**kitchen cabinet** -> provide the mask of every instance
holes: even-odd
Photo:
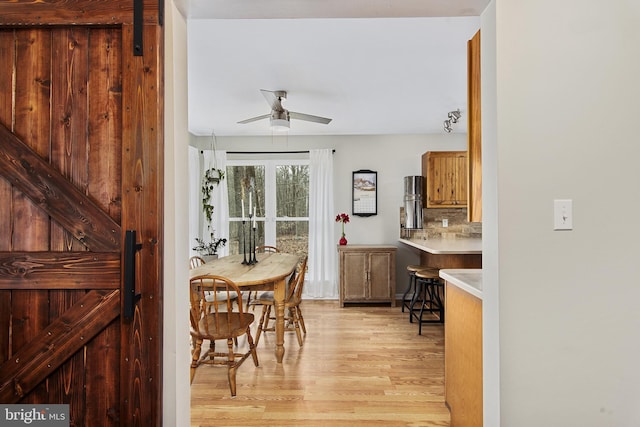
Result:
[[[469,222],[482,222],[482,159],[481,142],[482,138],[481,131],[481,81],[480,32],[479,30],[469,42],[467,47],[468,55],[468,121],[468,206],[467,214]]]
[[[396,247],[389,245],[345,245],[338,247],[339,259],[339,296],[340,304],[343,308],[345,303],[356,302],[388,302],[395,307],[396,269]]]
[[[467,178],[468,168],[466,151],[432,151],[424,154],[422,159],[423,173],[426,179],[425,192],[426,208],[462,208],[467,207]]]

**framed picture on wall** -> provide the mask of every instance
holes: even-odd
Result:
[[[370,216],[377,215],[377,172],[369,170],[359,170],[353,172],[352,185],[352,214],[358,216]]]

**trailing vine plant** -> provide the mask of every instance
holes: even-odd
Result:
[[[192,248],[202,254],[212,255],[217,253],[217,249],[224,246],[228,240],[221,238],[215,238],[212,224],[214,208],[212,199],[215,186],[219,185],[225,176],[225,170],[216,168],[215,157],[215,135],[212,131],[212,141],[211,145],[214,161],[213,166],[205,170],[201,183],[202,201],[202,209],[207,222],[207,228],[209,231],[210,239],[207,243],[204,239],[196,238],[197,245]]]
[[[208,222],[211,224],[214,207],[211,200],[214,187],[220,183],[224,178],[225,171],[215,168],[206,169],[202,182],[202,188],[201,186],[202,195],[203,211]]]

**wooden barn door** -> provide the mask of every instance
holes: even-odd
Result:
[[[0,403],[35,404],[69,404],[71,426],[161,426],[162,357],[162,209],[163,179],[162,26],[158,0],[62,1],[34,2],[0,2]],[[126,240],[135,230],[135,240]]]

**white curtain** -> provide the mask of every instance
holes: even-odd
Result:
[[[188,241],[190,251],[189,256],[197,255],[197,252],[192,249],[196,244],[195,238],[200,237],[200,219],[201,215],[200,194],[200,157],[199,150],[192,146],[188,146],[188,167],[189,199],[189,237]]]
[[[335,223],[335,217],[333,195],[333,155],[331,149],[322,149],[320,150],[310,150],[309,207],[309,268],[307,273],[304,293],[306,298],[325,299],[338,299],[338,294],[336,264],[336,244],[333,240]]]
[[[206,218],[203,218],[202,234],[206,239],[210,234],[210,226],[214,233],[214,238],[225,238],[228,242],[229,236],[228,207],[228,194],[225,175],[225,179],[221,181],[219,185],[215,186],[212,195],[212,205],[214,206],[211,224],[208,224]],[[213,150],[205,150],[203,154],[204,156],[203,169],[200,173],[200,177],[204,176],[205,171],[211,168],[216,168],[226,172],[227,155],[226,151]],[[228,255],[228,244],[223,247],[218,249],[218,254],[220,257]],[[202,210],[199,214],[203,215]]]

